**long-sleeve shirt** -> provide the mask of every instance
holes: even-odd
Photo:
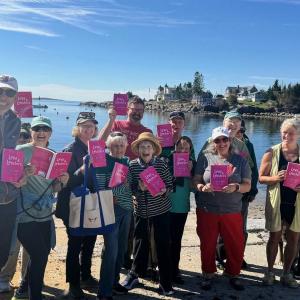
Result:
[[[132,178],[132,182],[131,186],[133,195],[135,196],[134,209],[135,214],[143,218],[151,217],[155,216],[160,215],[167,212],[171,209],[171,202],[169,196],[173,189],[172,177],[170,173],[167,165],[162,159],[155,157],[147,164],[139,158],[131,161],[129,165],[129,170],[131,174]],[[139,186],[139,181],[141,180],[139,176],[141,172],[145,170],[148,166],[153,166],[161,178],[164,182],[167,190],[165,194],[153,197],[148,190],[142,191]]]

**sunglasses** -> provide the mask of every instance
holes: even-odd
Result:
[[[226,143],[230,140],[229,139],[228,137],[224,137],[222,138],[218,138],[213,141],[215,144],[220,144],[221,142]]]
[[[95,119],[95,113],[93,112],[80,112],[77,119],[81,118],[86,119]]]
[[[123,133],[119,132],[112,132],[111,134],[110,132],[110,137],[119,137],[117,136],[122,137],[125,135]]]
[[[20,138],[26,139],[26,140],[30,138],[31,138],[30,134],[22,132],[21,134],[20,132]]]
[[[0,96],[5,95],[8,97],[13,97],[15,96],[17,92],[14,90],[10,89],[6,89],[0,88]]]
[[[50,132],[51,130],[51,128],[47,126],[36,126],[30,129],[34,130],[32,131],[39,132],[39,131]]]

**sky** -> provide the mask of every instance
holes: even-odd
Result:
[[[300,0],[110,0],[0,0],[0,49],[1,60],[0,73],[14,75],[17,79],[21,90],[32,91],[34,97],[46,97],[69,100],[88,101],[103,101],[112,100],[113,93],[130,91],[146,99],[154,96],[159,85],[173,86],[193,80],[196,70],[203,74],[205,87],[214,94],[219,93],[223,94],[227,86],[243,85],[255,85],[259,89],[266,89],[277,79],[284,84],[300,82]]]

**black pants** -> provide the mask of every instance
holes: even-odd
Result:
[[[170,250],[170,216],[169,212],[163,214],[149,218],[149,225],[153,227],[154,233],[154,237],[156,248],[158,263],[160,280],[160,284],[167,290],[171,288],[171,272],[170,265],[171,267]],[[136,216],[135,217],[134,244],[132,271],[139,275],[145,274],[147,267],[148,263],[149,247],[149,239],[150,239],[148,227],[148,223],[147,219]]]
[[[82,236],[84,237],[77,236],[73,236],[68,233],[68,247],[66,261],[66,281],[74,285],[80,285],[80,278],[84,280],[88,279],[91,275],[91,270],[92,256],[97,236]]]
[[[21,285],[23,286],[27,284],[28,285],[29,297],[30,300],[42,300],[42,293],[44,274],[48,259],[48,257],[51,247],[51,221],[38,222],[32,221],[34,222],[22,223],[18,224],[18,230],[17,232],[18,238],[21,243],[30,256],[30,260],[28,264],[25,279]]]
[[[185,225],[187,218],[188,213],[170,213],[170,221],[171,243],[171,252],[172,274],[173,278],[177,276],[179,273],[179,266],[181,247],[181,243]]]
[[[17,207],[17,203],[18,202],[14,201],[8,204],[0,205],[0,272],[2,268],[6,263],[9,255],[11,245],[12,233],[14,229],[16,217]]]

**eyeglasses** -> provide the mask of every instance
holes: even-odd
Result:
[[[31,138],[30,134],[23,132],[20,133],[20,138],[24,139],[28,140],[27,139]]]
[[[119,132],[112,132],[111,134],[110,132],[110,137],[117,137],[118,136],[122,137],[125,135],[123,133]]]
[[[13,97],[15,96],[17,92],[14,90],[10,89],[6,89],[0,88],[0,96],[5,95],[8,97]]]
[[[39,132],[39,131],[50,132],[52,129],[50,127],[46,126],[36,126],[32,128],[31,127],[32,131]]]
[[[80,112],[77,119],[81,118],[86,119],[95,119],[95,113],[93,112]]]
[[[138,109],[133,107],[129,107],[127,108],[134,112],[140,112],[140,113],[144,112],[144,108],[142,109]]]
[[[226,143],[230,140],[229,139],[228,137],[224,137],[222,138],[216,138],[213,142],[216,144],[222,143],[220,142]]]

